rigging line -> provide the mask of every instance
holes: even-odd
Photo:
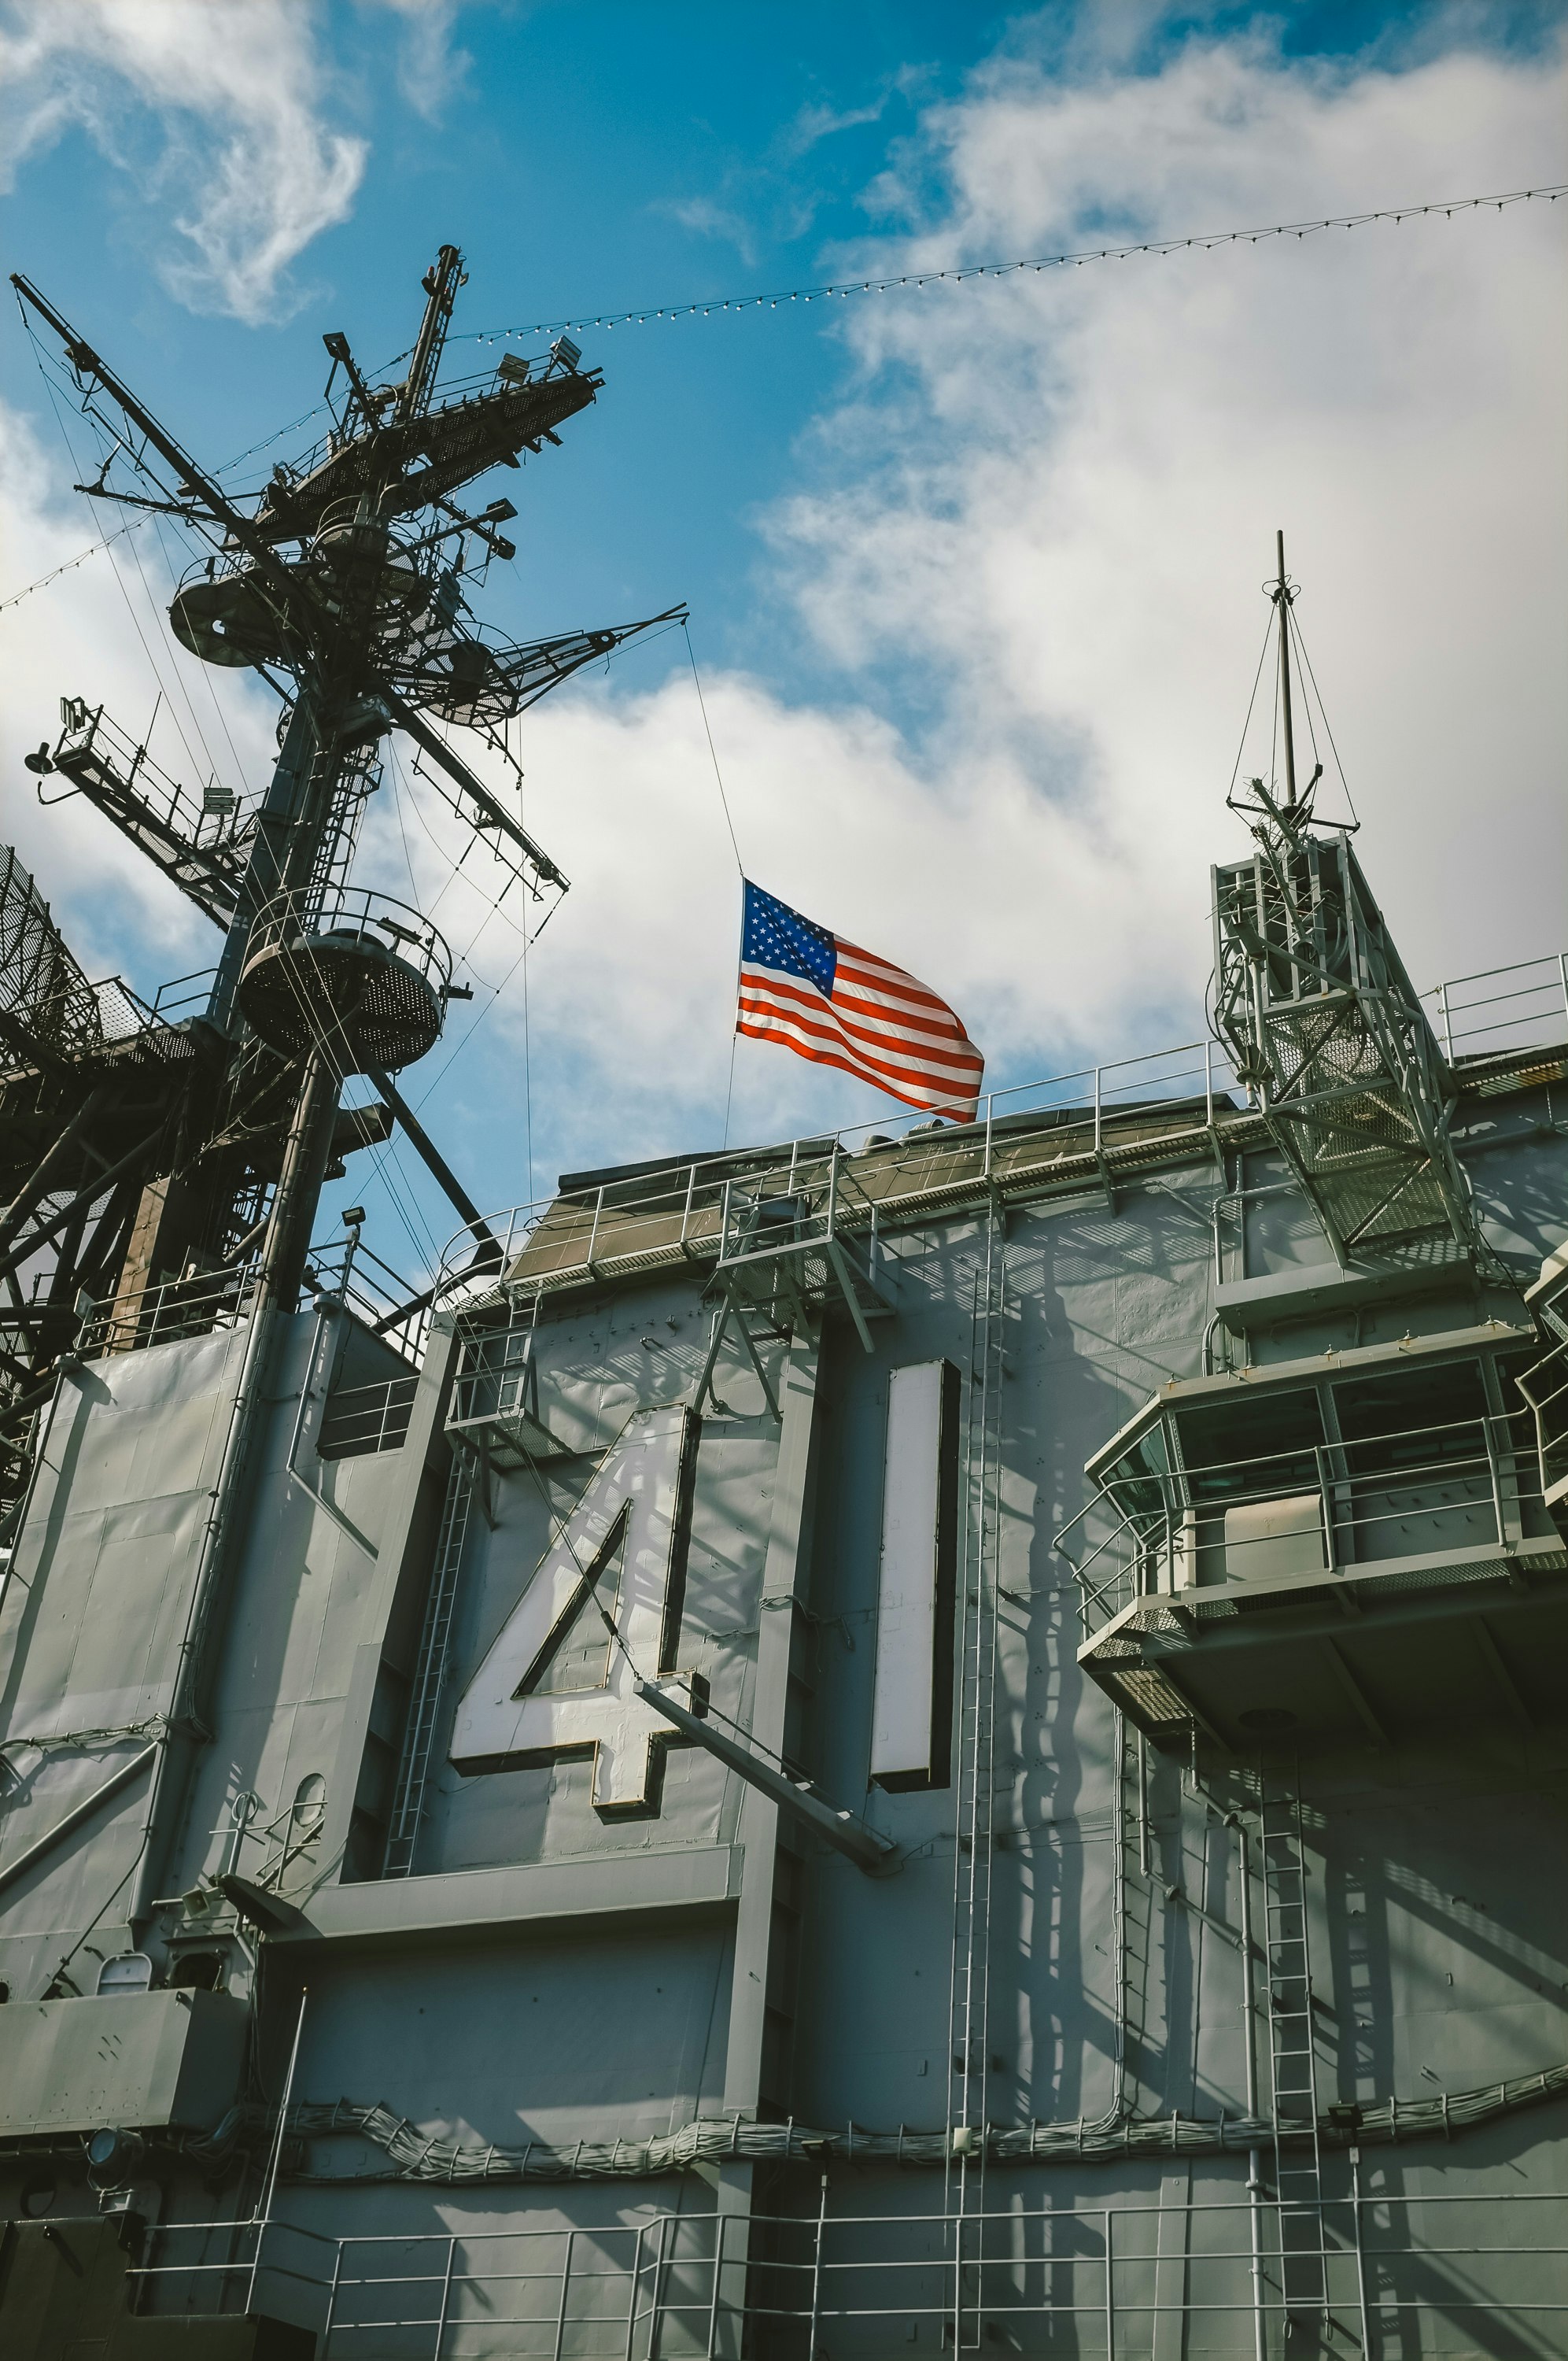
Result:
[[[426,1090],[415,1105],[415,1112],[422,1111],[440,1082],[472,1038],[479,1025],[501,995],[524,957],[528,945],[525,937],[522,948],[484,1006],[479,1008],[443,1064],[433,1077]]]
[[[170,716],[187,759],[199,773],[203,766],[209,777],[217,775],[217,770],[182,676],[174,659],[172,636],[165,612],[152,594],[139,551],[134,544],[131,554],[149,611],[170,661],[170,670],[201,751],[202,763],[199,766],[178,714],[172,694],[165,690],[161,672],[158,676],[161,692],[170,709]],[[118,571],[118,558],[111,561]]]
[[[1324,721],[1325,732],[1353,818],[1359,828],[1359,818],[1332,733],[1326,708],[1321,697],[1299,627],[1292,614],[1296,643],[1321,715]]]
[[[522,935],[520,958],[522,976],[522,1005],[525,1147],[528,1183],[528,1202],[532,1204],[534,1195],[534,1162],[532,1113],[532,1064],[531,1017],[528,958],[529,939],[525,928]]]
[[[477,898],[488,906],[491,917],[499,917],[505,926],[521,939],[529,939],[526,925],[519,926],[504,909],[499,897],[492,897],[478,881],[475,873],[466,870],[460,861],[455,861],[433,832],[423,816],[418,798],[412,791],[412,780],[427,775],[419,771],[417,760],[409,772],[409,804],[432,846],[448,868],[449,875],[426,916],[432,916],[449,885],[461,876]],[[476,945],[490,922],[487,917],[471,939],[470,950]],[[465,952],[463,959],[466,965],[468,955]]]
[[[1245,716],[1231,779],[1226,796],[1234,794],[1255,707],[1257,689],[1274,631],[1274,620],[1272,614],[1266,628],[1264,642]]]
[[[414,875],[402,807],[403,794],[402,769],[392,741],[389,737],[388,742],[389,764],[392,786],[392,808],[398,823],[409,879],[411,893],[414,905],[418,905],[418,889]]]
[[[528,938],[526,928],[519,928],[502,908],[499,899],[491,897],[470,872],[466,871],[433,834],[421,812],[418,800],[413,794],[410,781],[408,801],[433,850],[447,867],[448,874],[423,915],[432,919],[449,889],[461,880],[486,907],[488,915],[480,921],[462,950],[454,950],[454,965],[472,973],[472,955],[494,918],[499,918],[526,944]],[[477,979],[489,990],[493,990],[483,978]]]
[[[111,560],[112,568],[115,581],[159,692],[170,704],[171,717],[189,762],[195,767],[195,761],[171,700],[167,699],[167,692],[157,659],[143,630],[126,583],[117,561]],[[73,467],[80,475],[81,467],[55,397],[54,389],[49,386],[49,399],[59,429]],[[139,555],[132,545],[140,573]],[[143,572],[143,588],[147,588]],[[198,727],[197,735],[200,741],[201,734]]]
[[[137,552],[137,568],[149,608],[156,617],[173,675],[201,747],[203,758],[209,777],[215,780],[220,774],[198,717],[192,694],[179,662],[167,607],[154,597]],[[202,683],[235,763],[236,794],[242,796],[246,790],[245,772],[214,689],[211,667],[203,663],[199,667]],[[155,539],[171,581],[177,580],[161,533],[155,531]],[[160,521],[153,519],[155,529]]]
[[[211,471],[217,478],[229,473],[246,459],[267,448],[317,416],[330,414],[330,406],[324,401],[319,401],[302,413]],[[409,347],[367,373],[373,383],[408,356]]]
[[[170,702],[171,718],[188,761],[195,767],[195,758],[175,709],[174,701],[168,692],[156,658],[139,622],[117,558],[111,561],[115,578],[159,688],[160,700]],[[133,544],[131,553],[149,609],[157,617],[166,641],[170,638],[167,623],[151,595],[138,549]],[[176,668],[175,675],[199,743],[206,759],[209,770],[215,771],[188,694]],[[50,385],[49,397],[61,436],[77,474],[82,471]],[[83,412],[91,423],[102,425],[91,413]]]
[[[387,1198],[414,1252],[433,1270],[439,1267],[439,1249],[400,1168],[394,1174],[392,1159],[396,1153],[390,1141],[366,1143],[374,1169],[385,1190]],[[339,1093],[356,1071],[344,1020],[329,1011],[324,1017],[310,1000],[299,978],[285,966],[282,972],[313,1044],[330,1062],[339,1076]]]
[[[207,697],[234,761],[236,792],[243,795],[247,788],[246,772],[221,703],[216,697],[212,666],[204,663],[200,665],[200,674]],[[179,581],[162,529],[161,520],[154,518],[155,535],[171,587],[178,593]]]
[[[684,622],[681,627],[685,634],[692,673],[727,827],[739,871],[743,880],[745,873],[710,727],[688,625]]]
[[[231,472],[247,458],[267,448],[326,411],[326,404],[323,402],[314,405],[297,417],[212,470],[214,477],[219,478]]]
[[[632,324],[802,302],[885,292],[1023,271],[1040,271],[1145,255],[1162,255],[1296,236],[1299,240],[1320,232],[1455,214],[1541,200],[1552,203],[1568,193],[1568,183],[1315,218],[1311,220],[1159,239],[892,276],[707,299],[532,323],[528,325],[464,333],[448,340],[452,343],[524,339],[560,331]]]
[[[0,612],[16,605],[104,549],[124,535],[140,529],[148,521],[146,517],[133,520],[68,561],[63,562],[18,591],[0,600]]]

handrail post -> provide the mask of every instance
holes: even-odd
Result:
[[[1361,2190],[1359,2146],[1353,2146],[1349,2151],[1351,2176],[1351,2191],[1362,2352],[1363,2361],[1372,2361],[1372,2352],[1362,2217],[1363,2199]]]
[[[1206,1037],[1203,1046],[1204,1055],[1205,1095],[1205,1124],[1208,1130],[1212,1132],[1214,1121],[1214,1104],[1212,1044]]]
[[[450,2296],[455,2263],[455,2234],[448,2235],[446,2262],[433,2361],[441,2361],[445,2329],[448,2319]]]
[[[715,2361],[718,2344],[719,2299],[723,2270],[724,2243],[725,2231],[729,2222],[736,2217],[720,2211],[711,2216],[715,2225],[707,2342],[704,2361]]]
[[[989,1182],[992,1170],[993,1123],[993,1107],[994,1093],[987,1093],[986,1106],[982,1179]]]
[[[687,1238],[694,1202],[696,1165],[694,1159],[688,1170],[688,1180],[684,1206],[679,1243],[684,1246]]]
[[[630,2274],[626,2340],[623,2361],[634,2361],[634,2349],[641,2267],[642,2246],[648,2224],[637,2224]]]
[[[814,2254],[810,2324],[806,2361],[817,2361],[824,2237],[828,2186],[828,2177],[825,2172],[821,2177],[818,2215],[817,2220]]]
[[[563,2361],[566,2309],[573,2257],[573,2248],[576,2234],[575,2229],[568,2228],[565,2234],[565,2245],[562,2272],[553,2361]]]
[[[1558,953],[1558,962],[1563,999],[1565,1017],[1568,1017],[1568,952]]]
[[[1487,1413],[1482,1421],[1489,1473],[1498,1547],[1505,1547],[1507,1543],[1498,1455],[1491,1415]]]
[[[1328,1572],[1332,1575],[1337,1571],[1337,1551],[1334,1507],[1326,1469],[1323,1445],[1313,1445],[1323,1527],[1323,1536]]]
[[[1102,1069],[1098,1066],[1094,1069],[1093,1084],[1093,1148],[1097,1157],[1102,1151]]]
[[[586,1267],[591,1271],[593,1268],[594,1253],[605,1198],[605,1184],[601,1183],[597,1193],[595,1209],[587,1254],[585,1259]]]
[[[1113,2214],[1108,2206],[1104,2213],[1104,2263],[1105,2278],[1104,2308],[1107,2345],[1106,2361],[1114,2361],[1115,2349],[1114,2334],[1113,2225]]]
[[[334,2270],[330,2287],[322,2338],[322,2351],[323,2357],[329,2356],[341,2279],[344,2241],[340,2235],[335,2242]]]
[[[1451,1016],[1448,996],[1449,986],[1446,981],[1438,987],[1439,1004],[1442,1025],[1446,1055],[1451,1064],[1454,1055]]]

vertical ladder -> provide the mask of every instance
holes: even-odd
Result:
[[[446,1670],[458,1579],[474,1491],[475,1474],[466,1451],[455,1447],[438,1536],[433,1571],[417,1655],[414,1680],[394,1792],[383,1872],[385,1877],[406,1877],[411,1873]]]
[[[984,1257],[975,1279],[965,1453],[965,1497],[959,1585],[956,1830],[950,1986],[950,2051],[946,2205],[954,2226],[951,2342],[959,2348],[977,2347],[981,2341],[980,2229],[965,2235],[968,2218],[983,2213],[989,2048],[989,1971],[993,1843],[992,1825],[998,1642],[996,1587],[1000,1535],[1001,1429],[1006,1301],[1003,1216],[994,1207],[988,1221]]]
[[[1287,2334],[1310,2322],[1313,2332],[1327,2325],[1328,2298],[1306,1873],[1298,1770],[1294,1757],[1273,1763],[1266,1755],[1259,1764],[1260,1837],[1265,1899],[1265,1941],[1280,2267]]]

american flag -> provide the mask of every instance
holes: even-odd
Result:
[[[745,880],[737,1033],[777,1043],[811,1060],[839,1067],[909,1104],[962,1124],[975,1120],[984,1059],[948,1005],[907,972],[836,935]]]

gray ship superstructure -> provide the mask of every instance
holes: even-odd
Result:
[[[411,913],[374,971],[325,829],[302,882],[247,886],[266,828],[223,813],[224,867],[187,829],[163,864],[201,883],[230,942],[205,1020],[72,1042],[14,992],[12,1104],[39,1110],[22,1239],[79,1258],[126,1175],[137,1203],[80,1305],[49,1280],[13,1373],[18,1502],[1,1623],[0,2317],[7,2354],[401,2356],[829,2356],[982,2349],[1105,2357],[1568,2354],[1568,1910],[1563,1872],[1568,1558],[1568,969],[1559,955],[1422,995],[1408,978],[1352,842],[1295,776],[1291,594],[1281,550],[1275,583],[1282,759],[1234,797],[1252,850],[1215,869],[1212,1038],[988,1098],[974,1126],[924,1122],[565,1176],[550,1201],[485,1217],[413,1125],[464,1224],[425,1286],[378,1303],[356,1208],[333,1255],[310,1246],[345,1073],[375,1077],[378,1126],[411,1122],[379,1024],[438,1029],[444,971]],[[187,618],[295,672],[342,808],[366,763],[311,685],[322,583],[364,577],[353,693],[400,728],[477,657],[419,653],[423,592],[397,587],[387,486],[435,463],[416,434],[374,443],[402,398],[355,375],[337,468],[364,551],[321,555],[331,503],[280,484]],[[112,1117],[124,1142],[196,1065],[214,1107],[249,1060],[289,1114],[250,1170],[252,1231],[175,1268],[133,1251],[179,1200],[167,1154],[94,1173],[70,1159]],[[123,826],[146,817],[79,754],[86,712],[49,757]],[[190,1122],[209,1210],[235,1178],[236,1142]],[[33,967],[85,994],[28,883]],[[299,553],[267,574],[262,517]]]

